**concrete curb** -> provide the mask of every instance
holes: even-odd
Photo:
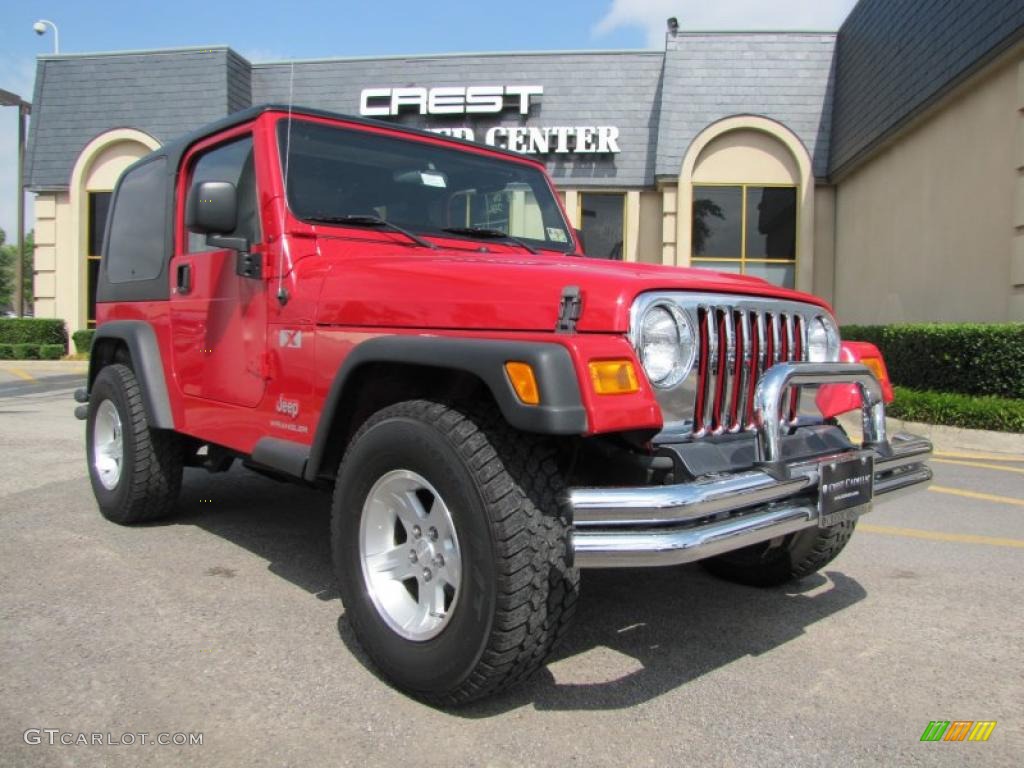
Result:
[[[887,417],[886,422],[888,433],[906,432],[926,437],[932,441],[937,452],[953,452],[964,451],[995,454],[1005,454],[1007,458],[1024,458],[1024,434],[969,429],[904,421]],[[861,431],[859,414],[845,414],[838,419],[854,439],[860,439]]]

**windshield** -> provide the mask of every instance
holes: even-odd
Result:
[[[460,237],[475,237],[467,228],[482,230],[480,238],[494,240],[495,234],[504,233],[538,248],[569,252],[573,249],[568,227],[543,172],[528,165],[445,147],[314,122],[293,119],[291,129],[287,187],[289,205],[294,215],[302,219],[342,223],[345,217],[375,217],[417,233],[449,237],[455,229]],[[285,158],[289,119],[277,123],[281,154]]]

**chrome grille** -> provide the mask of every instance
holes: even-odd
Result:
[[[807,359],[806,319],[796,312],[774,311],[714,304],[700,304],[695,308],[700,339],[693,426],[693,437],[731,433],[754,428],[753,395],[757,381],[768,367],[782,361],[801,361]],[[796,423],[799,404],[799,392],[793,387],[786,400],[788,406],[781,418],[791,423]]]

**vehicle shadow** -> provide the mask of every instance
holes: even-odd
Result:
[[[709,576],[698,566],[654,569],[585,571],[575,624],[548,664],[526,683],[502,695],[449,711],[463,718],[485,718],[531,704],[537,710],[616,710],[645,702],[740,659],[767,653],[803,635],[809,626],[861,601],[867,594],[859,582],[834,569],[781,588],[758,589],[729,584]],[[187,473],[175,524],[193,525],[236,544],[268,562],[269,571],[325,601],[339,598],[331,566],[329,539],[330,497],[325,493],[274,482],[239,469],[214,477],[192,469]],[[337,624],[340,640],[362,664],[376,673],[342,613]]]

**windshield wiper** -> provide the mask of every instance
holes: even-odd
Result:
[[[432,249],[437,249],[436,245],[397,225],[376,216],[368,215],[343,215],[339,216],[315,214],[304,218],[318,222],[356,226],[385,228],[399,233],[421,246]]]
[[[520,246],[528,251],[532,254],[538,254],[539,251],[522,240],[497,229],[478,227],[450,227],[442,230],[454,234],[489,239],[504,240]]]

